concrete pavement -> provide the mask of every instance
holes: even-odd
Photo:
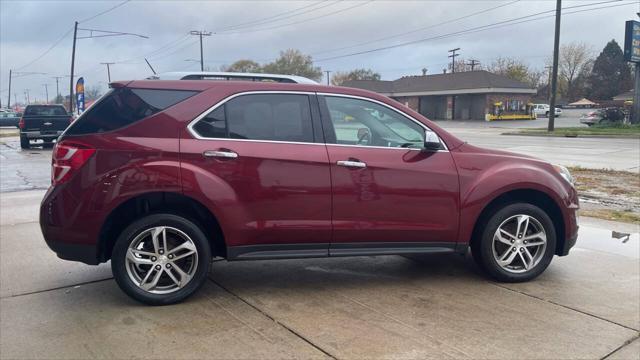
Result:
[[[0,358],[399,358],[583,358],[600,359],[605,357],[631,359],[639,357],[640,303],[640,257],[637,232],[625,243],[610,237],[610,230],[637,231],[637,226],[602,222],[583,226],[577,246],[568,257],[555,258],[548,270],[536,281],[522,284],[500,284],[489,281],[479,273],[469,258],[458,256],[420,256],[408,258],[395,256],[243,262],[214,261],[209,280],[198,294],[184,303],[166,307],[145,307],[125,297],[111,278],[109,264],[93,267],[57,259],[44,243],[38,230],[36,210],[43,191],[2,193],[0,211]]]

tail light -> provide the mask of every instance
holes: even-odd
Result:
[[[51,174],[52,185],[57,185],[65,182],[69,180],[77,170],[81,168],[91,157],[95,152],[96,150],[82,143],[63,141],[56,144],[53,150],[52,161],[52,176]]]
[[[19,121],[18,126],[20,129],[24,129],[25,125],[25,122],[23,117],[21,117]]]

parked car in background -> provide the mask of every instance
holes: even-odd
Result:
[[[17,113],[12,111],[5,110],[1,110],[0,113],[0,126],[5,127],[18,127],[19,119],[20,119]]]
[[[533,109],[534,113],[538,116],[541,116],[548,117],[550,112],[550,106],[547,104],[535,104],[533,105]],[[558,107],[556,107],[555,116],[559,118],[562,114],[562,109]]]
[[[143,80],[112,83],[112,90],[79,117],[60,137],[52,156],[52,183],[40,205],[40,226],[48,246],[61,258],[95,265],[109,260],[115,278],[122,291],[141,302],[157,305],[175,303],[193,294],[206,280],[212,256],[233,260],[245,260],[429,253],[466,253],[470,247],[474,259],[494,280],[509,282],[529,281],[542,273],[555,255],[567,255],[577,239],[578,197],[569,170],[528,156],[473,146],[454,136],[416,112],[384,96],[364,90],[323,85],[250,81],[173,80]]]
[[[30,148],[30,142],[36,140],[43,140],[45,145],[52,144],[53,141],[58,138],[73,120],[73,118],[62,105],[28,105],[25,109],[23,114],[19,121],[18,126],[20,130],[20,144],[22,149],[26,149]]]
[[[580,117],[580,123],[585,124],[591,126],[598,124],[609,123],[615,123],[624,122],[626,114],[622,109],[615,107],[612,108],[605,108],[593,110],[588,113],[584,114]]]

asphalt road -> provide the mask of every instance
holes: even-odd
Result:
[[[193,297],[182,304],[164,307],[149,307],[138,304],[123,294],[112,279],[109,264],[93,267],[58,259],[44,244],[37,222],[37,208],[44,191],[22,191],[2,194],[0,203],[0,358],[246,358],[402,358],[439,359],[456,358],[529,359],[552,358],[599,359],[637,359],[640,355],[640,250],[637,232],[627,242],[611,238],[611,229],[637,231],[637,227],[603,222],[583,226],[577,246],[568,257],[557,258],[537,281],[521,284],[496,284],[482,276],[467,256],[422,256],[410,258],[395,256],[240,262],[215,261],[205,286]]]

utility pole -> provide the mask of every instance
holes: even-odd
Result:
[[[448,51],[448,52],[452,54],[448,56],[448,57],[452,58],[451,71],[452,74],[455,73],[455,58],[460,55],[455,53],[460,50],[460,48],[456,48]],[[452,121],[455,117],[455,104],[456,96],[452,94],[451,99],[451,119]]]
[[[30,89],[26,89],[24,90],[25,94],[25,97],[27,104],[30,104],[30,100],[29,93]]]
[[[48,93],[48,84],[42,84],[45,88],[46,104],[50,103],[49,102]]]
[[[201,71],[204,71],[203,50],[203,46],[202,37],[205,36],[211,36],[212,32],[200,31],[194,31],[190,31],[191,36],[192,35],[198,35],[200,40],[200,57]]]
[[[474,71],[475,67],[475,66],[480,65],[480,61],[473,59],[472,60],[471,58],[470,63],[466,64],[470,66],[471,66],[471,71]]]
[[[330,85],[330,75],[331,71],[327,71],[329,70],[325,71],[327,79],[327,85]]]
[[[557,0],[556,6],[555,32],[552,71],[551,87],[550,106],[548,128],[549,133],[554,131],[555,111],[556,100],[557,80],[558,72],[559,50],[560,33],[561,15],[561,0]]]
[[[106,65],[107,69],[108,77],[108,82],[111,83],[110,74],[110,65],[116,64],[113,62],[102,62],[99,64]]]
[[[447,51],[452,54],[447,57],[453,58],[452,59],[451,72],[454,73],[455,73],[455,58],[460,55],[455,53],[461,49],[459,48],[455,48]]]
[[[11,89],[11,87],[12,71],[10,68],[9,76],[9,80],[8,95],[7,108],[10,108]]]
[[[69,106],[69,112],[73,114],[74,93],[73,89],[74,85],[74,71],[75,59],[76,45],[78,25],[78,21],[75,21],[74,30],[73,40],[72,53],[71,63],[70,80]],[[64,99],[63,102],[64,104]]]

